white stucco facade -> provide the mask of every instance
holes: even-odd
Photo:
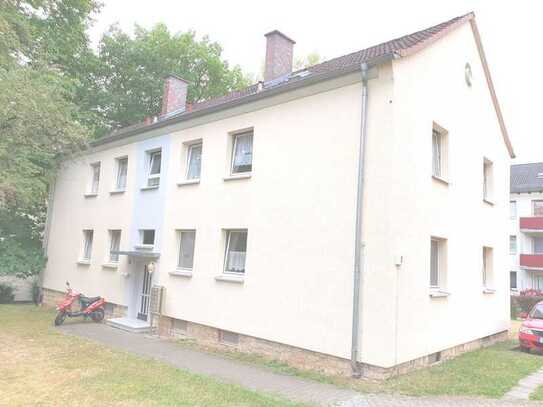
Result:
[[[347,359],[351,351],[354,245],[358,155],[360,135],[362,81],[358,72],[344,76],[100,146],[67,163],[56,181],[48,246],[48,262],[43,281],[45,288],[62,291],[66,280],[88,296],[101,295],[113,303],[127,306],[129,315],[135,316],[143,263],[121,255],[118,268],[105,267],[109,250],[108,230],[121,230],[121,250],[134,250],[141,228],[157,231],[153,251],[160,254],[151,282],[165,287],[164,315]],[[368,117],[362,240],[364,245],[360,311],[360,362],[386,368],[509,329],[509,262],[506,231],[509,227],[509,154],[504,144],[470,24],[466,23],[414,55],[373,67],[368,85]],[[216,280],[223,272],[226,229],[248,229],[245,275],[242,283]],[[253,166],[250,178],[228,180],[232,132],[253,128]],[[430,296],[430,241],[433,236],[447,242],[442,296]],[[435,123],[448,131],[447,164],[445,180],[432,179],[432,128]],[[179,247],[176,230],[196,230],[192,276],[175,275]],[[177,185],[183,179],[187,143],[202,141],[202,161],[200,183]],[[160,188],[142,191],[145,180],[145,153],[159,148],[163,151]],[[128,156],[127,188],[124,193],[110,194],[115,178],[115,158]],[[82,252],[84,228],[94,230],[91,264],[77,264]],[[492,200],[483,201],[483,165],[485,159],[493,163]],[[98,195],[86,198],[91,173],[89,165],[100,161],[101,173]],[[482,247],[492,248],[492,268],[485,292],[482,282]],[[469,62],[474,76],[471,88],[464,81],[465,64]]]

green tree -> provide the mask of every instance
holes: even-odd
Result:
[[[2,176],[0,180],[0,274],[8,273],[23,276],[37,274],[43,266],[45,260],[41,250],[40,236],[45,216],[48,186],[63,160],[85,147],[90,132],[81,122],[86,117],[74,102],[83,83],[76,73],[83,70],[78,64],[89,51],[86,29],[90,21],[90,14],[98,9],[98,4],[91,0],[0,0],[0,172]]]
[[[293,69],[296,70],[309,67],[317,64],[321,62],[322,62],[322,58],[319,53],[315,52],[313,52],[308,54],[304,57],[300,57],[296,58],[293,64]]]
[[[193,102],[220,95],[247,85],[247,81],[238,65],[232,68],[222,57],[222,48],[218,43],[210,41],[207,36],[198,41],[194,32],[190,31],[172,34],[164,24],[158,24],[149,30],[136,26],[133,38],[114,25],[104,34],[99,45],[99,52],[95,75],[96,79],[96,86],[92,94],[94,99],[87,104],[95,107],[102,117],[108,128],[113,129],[135,123],[147,117],[156,115],[160,112],[163,90],[163,78],[169,74],[176,74],[189,81],[188,101]]]

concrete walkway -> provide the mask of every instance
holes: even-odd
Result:
[[[489,407],[500,406],[504,407],[543,406],[543,403],[515,400],[464,399],[456,398],[419,398],[383,395],[363,395],[347,389],[343,389],[332,385],[315,382],[273,372],[271,370],[250,365],[184,347],[172,342],[141,334],[133,334],[101,324],[68,324],[58,328],[62,332],[86,338],[120,350],[155,359],[192,372],[214,377],[223,382],[237,384],[252,390],[274,394],[293,401],[310,405],[352,407],[435,407],[442,406]]]
[[[503,399],[508,400],[528,400],[531,393],[533,393],[539,386],[543,385],[543,368],[536,372],[520,380],[518,384],[514,387],[507,393],[504,395]]]

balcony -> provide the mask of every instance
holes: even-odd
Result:
[[[520,257],[520,266],[524,268],[539,270],[537,269],[543,270],[543,254],[521,254]]]
[[[533,216],[535,217],[520,217],[519,222],[519,226],[521,231],[527,233],[543,233],[543,217],[539,217]]]

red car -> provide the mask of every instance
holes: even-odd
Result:
[[[518,334],[521,351],[528,352],[533,349],[538,350],[543,350],[543,300],[533,307],[529,314],[521,314],[521,318],[524,318]]]

